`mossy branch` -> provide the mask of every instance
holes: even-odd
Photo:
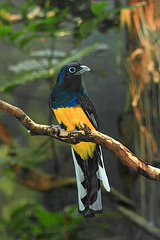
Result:
[[[7,103],[4,101],[0,100],[0,109],[16,117],[32,136],[39,135],[51,136],[61,141],[72,144],[76,144],[82,141],[85,142],[93,142],[102,146],[111,151],[126,165],[130,167],[133,171],[137,172],[147,178],[151,180],[160,181],[160,169],[152,166],[135,156],[132,152],[119,142],[108,136],[97,131],[91,129],[85,124],[81,123],[81,130],[73,132],[71,134],[61,129],[57,126],[52,126],[37,124],[32,120],[19,108]]]

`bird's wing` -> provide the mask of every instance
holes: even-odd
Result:
[[[98,118],[96,112],[96,111],[93,105],[88,96],[84,93],[82,95],[78,97],[78,102],[81,106],[83,110],[89,119],[92,124],[95,128],[97,131],[99,128]]]
[[[92,124],[95,128],[97,130],[99,129],[98,118],[94,107],[88,96],[84,93],[78,98],[78,101],[82,108],[85,113],[89,119]],[[103,181],[103,184],[106,190],[109,191],[110,191],[110,189],[108,179],[104,166],[103,157],[102,153],[101,146],[97,145],[96,147],[96,151],[98,155],[98,169],[99,167],[98,174],[98,178]]]

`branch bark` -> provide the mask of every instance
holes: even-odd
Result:
[[[76,179],[72,177],[65,177],[53,176],[43,173],[39,170],[23,165],[25,164],[20,164],[15,162],[11,162],[10,166],[11,166],[15,174],[15,176],[18,182],[23,185],[29,188],[39,191],[44,192],[49,191],[55,188],[62,187],[66,187],[75,186],[76,184]]]
[[[93,142],[102,146],[113,152],[124,164],[130,167],[133,171],[137,172],[147,178],[151,180],[160,181],[160,169],[154,167],[148,164],[134,155],[132,152],[119,142],[108,136],[97,131],[91,129],[85,124],[81,123],[81,130],[73,132],[71,134],[61,129],[57,126],[52,126],[37,124],[32,120],[19,108],[7,103],[4,101],[0,100],[0,109],[12,115],[18,119],[24,127],[28,130],[29,134],[33,136],[37,135],[41,135],[50,136],[55,138],[61,141],[72,144],[76,144],[82,141],[87,142]]]
[[[44,192],[52,190],[56,188],[63,187],[75,187],[76,185],[76,178],[74,177],[67,177],[53,176],[40,171],[34,168],[29,167],[25,165],[22,163],[11,162],[11,164],[10,165],[14,172],[17,180],[22,185],[37,191]],[[111,188],[111,195],[113,196],[114,200],[117,204],[120,204],[127,207],[127,206],[132,209],[136,207],[135,206],[134,202],[126,197],[121,193],[117,190],[112,187]]]

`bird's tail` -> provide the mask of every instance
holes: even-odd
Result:
[[[98,213],[102,213],[101,191],[100,186],[100,180],[102,180],[104,186],[107,191],[111,191],[110,190],[108,179],[105,170],[103,162],[102,152],[100,146],[97,145],[96,149],[92,158],[89,157],[87,160],[83,160],[72,148],[72,153],[74,161],[76,174],[78,191],[78,195],[79,211],[81,213],[86,217],[94,217],[94,215]]]

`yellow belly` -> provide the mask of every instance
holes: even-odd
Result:
[[[81,107],[65,107],[67,108],[63,108],[53,109],[53,111],[59,124],[63,123],[67,128],[68,133],[69,132],[75,129],[77,125],[80,129],[80,122],[87,124],[91,129],[95,129],[86,115]],[[93,153],[96,147],[96,144],[88,142],[82,142],[75,145],[72,145],[73,149],[80,155],[83,160],[89,159],[88,158],[88,156],[92,158],[93,157]]]

